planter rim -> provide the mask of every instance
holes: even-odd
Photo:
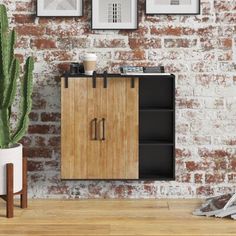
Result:
[[[0,152],[2,150],[9,150],[14,149],[20,147],[22,147],[22,144],[20,143],[15,143],[17,144],[13,144],[13,146],[8,148],[0,148]]]

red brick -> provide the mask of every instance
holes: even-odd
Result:
[[[205,196],[209,196],[213,195],[214,191],[210,186],[201,186],[196,189],[196,194],[198,195]]]
[[[214,164],[215,164],[214,169],[215,170],[227,170],[227,162],[224,160],[216,160]]]
[[[236,160],[232,160],[230,164],[231,169],[235,171],[236,171]]]
[[[216,39],[211,37],[212,38],[207,38],[203,37],[205,38],[200,38],[200,44],[203,51],[207,51],[212,50],[216,48],[217,48],[217,43]]]
[[[44,170],[44,163],[41,161],[34,161],[28,160],[27,165],[27,169],[29,172],[42,171]]]
[[[169,39],[164,39],[164,46],[167,48],[188,48],[195,47],[197,44],[197,40],[195,39],[175,39],[167,38]]]
[[[94,43],[94,47],[99,48],[122,48],[126,47],[126,44],[124,39],[95,39]]]
[[[43,97],[42,99],[42,95],[38,92],[40,91],[36,92],[33,92],[32,97],[32,109],[34,110],[45,109],[46,107],[47,102]]]
[[[192,161],[187,162],[185,163],[186,165],[186,169],[189,171],[194,171],[199,170],[199,165],[196,163]]]
[[[232,156],[230,153],[224,150],[218,149],[220,150],[209,150],[205,148],[200,148],[198,151],[198,153],[200,157],[209,158],[223,158],[227,157],[228,158]]]
[[[26,157],[33,158],[37,157],[40,158],[51,158],[52,156],[52,150],[48,148],[44,147],[39,147],[41,148],[32,147],[34,148],[25,148],[24,153]]]
[[[186,164],[186,169],[189,171],[206,170],[205,171],[210,168],[210,164],[207,162],[200,162],[188,161],[184,164]]]
[[[236,20],[236,13],[234,12],[227,13],[229,12],[225,13],[217,14],[216,12],[216,23],[221,23],[230,24],[234,24]]]
[[[16,28],[16,30],[19,35],[32,36],[42,36],[45,32],[45,28],[41,26],[31,25],[18,25]]]
[[[180,27],[175,27],[171,26],[165,27],[156,27],[152,26],[150,30],[151,30],[151,34],[161,36],[167,36],[165,35],[170,36],[168,35],[174,36],[178,36],[182,35],[183,31],[184,30]]]
[[[39,117],[38,113],[34,112],[31,112],[29,115],[30,121],[38,121],[38,117]]]
[[[138,29],[134,31],[126,30],[121,30],[120,29],[119,34],[124,35],[126,35],[132,37],[139,37],[144,36],[148,34],[148,28],[144,26],[143,26],[140,24]]]
[[[26,12],[32,11],[34,10],[36,6],[35,4],[35,0],[33,0],[29,2],[15,1],[16,9],[17,12],[24,11],[24,12],[28,11]]]
[[[175,150],[176,156],[178,158],[182,158],[185,157],[183,158],[187,157],[191,157],[191,151],[186,149],[184,149],[176,148],[176,152]]]
[[[145,60],[146,58],[145,51],[141,50],[136,50],[134,51],[116,51],[115,55],[115,59],[120,60]]]
[[[85,28],[81,28],[75,24],[73,23],[68,25],[70,26],[66,28],[68,29],[64,29],[61,25],[62,24],[57,25],[57,27],[53,27],[49,26],[46,27],[46,35],[61,37],[65,37],[80,36],[84,34],[87,29]]]
[[[31,23],[31,24],[34,23],[35,19],[35,16],[30,14],[31,15],[23,14],[14,14],[13,17],[15,18],[13,18],[15,22],[16,23],[20,24],[24,24]]]
[[[204,145],[211,144],[211,136],[194,136],[193,139],[193,143],[197,145]]]
[[[52,195],[55,194],[65,194],[69,195],[69,188],[68,186],[64,186],[52,185],[54,186],[49,186],[48,189],[48,193]]]
[[[52,113],[44,112],[42,113],[41,114],[41,121],[46,122],[57,122],[61,120],[61,116],[60,113],[56,112],[50,112]]]
[[[88,38],[72,37],[66,37],[64,38],[60,38],[57,40],[58,48],[63,50],[67,49],[69,50],[73,50],[75,48],[82,48],[82,49],[86,48],[90,48],[92,43],[91,44],[91,39],[87,37]]]
[[[161,48],[161,39],[157,38],[129,38],[129,45],[131,49],[140,49],[145,48],[143,49],[157,48]]]
[[[31,184],[36,185],[39,181],[43,182],[46,181],[45,175],[43,171],[37,172],[31,171],[33,172],[28,172],[28,180]]]
[[[232,1],[228,0],[215,0],[214,3],[214,8],[216,11],[217,12],[231,12],[229,11],[233,10],[233,5],[234,3]]]
[[[53,125],[42,125],[36,124],[38,125],[30,125],[28,130],[29,134],[59,134],[60,132],[60,127]]]
[[[51,39],[47,39],[42,38],[38,39],[35,39],[31,41],[31,46],[36,47],[38,49],[49,49],[56,48],[56,42],[53,40]]]
[[[230,51],[223,52],[219,52],[218,55],[218,61],[232,61],[233,59],[233,53],[230,49]]]
[[[231,49],[232,48],[232,44],[233,42],[231,38],[222,38],[218,40],[219,48],[224,49]]]
[[[176,132],[179,134],[188,134],[188,133],[190,129],[189,124],[176,124]]]
[[[55,170],[53,171],[58,170],[59,170],[59,168],[60,166],[58,161],[56,160],[52,160],[50,161],[46,161],[45,164],[46,168],[47,166],[47,170]]]
[[[209,184],[212,183],[220,183],[224,182],[224,175],[222,174],[206,174],[205,178],[205,182]]]
[[[197,99],[181,98],[177,98],[176,101],[177,107],[181,109],[182,108],[190,108],[194,109],[202,107],[201,106],[201,104],[199,100]]]
[[[198,28],[185,27],[182,29],[183,33],[181,34],[186,35],[192,36],[193,35],[200,37],[199,36],[205,37],[203,38],[210,37],[211,37],[215,35],[217,31],[217,28],[212,26],[208,26],[204,27]]]
[[[194,182],[197,183],[203,183],[203,174],[199,174],[197,173],[195,174],[194,175]]]
[[[47,145],[45,137],[37,136],[35,138],[34,136],[35,146],[36,147],[46,147]]]
[[[50,63],[56,61],[70,61],[74,58],[73,57],[72,53],[71,53],[67,51],[58,50],[56,51],[46,51],[44,55],[44,60]]]
[[[61,138],[58,136],[52,136],[54,137],[50,137],[48,141],[48,145],[53,146],[51,147],[55,147],[56,145],[56,147],[60,146],[60,144]]]
[[[176,181],[186,183],[190,183],[191,181],[191,174],[189,173],[184,173],[186,174],[181,174],[181,175],[177,177]]]

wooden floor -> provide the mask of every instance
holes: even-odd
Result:
[[[228,219],[221,219],[200,217],[192,216],[191,213],[194,208],[200,205],[198,200],[72,200],[68,201],[52,200],[34,200],[29,202],[29,209],[23,210],[17,207],[15,211],[15,218],[11,219],[4,218],[5,210],[5,205],[3,201],[0,201],[0,234],[5,236],[10,235],[44,235],[68,236],[71,235],[169,235],[184,235],[188,236],[197,235],[236,235],[236,221]]]

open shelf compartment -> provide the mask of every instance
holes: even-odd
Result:
[[[140,108],[143,109],[146,107],[158,109],[174,109],[174,95],[175,93],[174,78],[173,76],[170,76],[166,77],[157,77],[159,78],[154,77],[140,78],[139,83],[140,83],[139,87],[140,91],[139,90],[140,98]]]
[[[139,162],[139,170],[140,176],[138,176],[142,179],[161,179],[165,180],[165,178],[168,179],[174,179],[174,168],[173,155],[174,155],[172,146],[154,145],[149,146],[143,145],[145,146],[140,146],[139,157],[140,155]]]
[[[160,112],[156,111],[154,112],[140,112],[139,118],[140,120],[139,132],[140,140],[154,140],[166,142],[173,142],[174,132],[174,116],[173,112]]]

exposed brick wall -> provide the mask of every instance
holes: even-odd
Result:
[[[140,1],[139,13],[140,17],[139,31],[91,31],[90,26],[91,11],[89,1],[85,0],[85,16],[81,18],[35,18],[35,1],[27,0],[5,0],[12,20],[12,25],[16,26],[19,37],[17,53],[20,57],[32,54],[36,56],[33,108],[29,130],[29,134],[23,139],[29,159],[29,190],[32,197],[78,197],[85,198],[102,197],[106,198],[119,197],[145,198],[152,197],[190,197],[212,195],[236,190],[236,40],[236,0],[202,0],[201,9],[202,14],[198,16],[145,16],[144,11],[144,0]],[[77,61],[84,52],[96,52],[99,58],[99,70],[105,70],[116,71],[119,65],[131,62],[135,65],[152,65],[163,64],[169,72],[175,73],[177,77],[176,93],[177,97],[176,136],[177,143],[176,152],[176,181],[168,182],[145,182],[131,181],[127,182],[119,181],[62,182],[59,177],[60,173],[60,75],[70,61]]]

